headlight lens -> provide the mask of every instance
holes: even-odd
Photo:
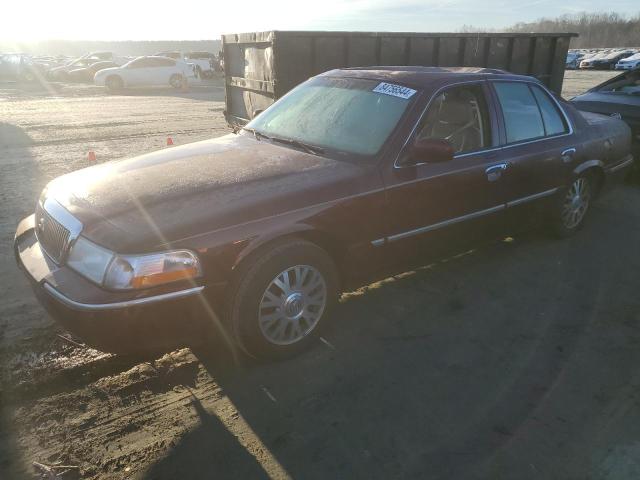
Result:
[[[181,280],[196,278],[202,274],[198,259],[191,251],[182,250],[169,252],[146,255],[118,255],[110,265],[105,277],[104,284],[107,288],[120,289],[137,289],[155,286]]]
[[[113,253],[80,236],[75,242],[69,254],[67,261],[68,266],[77,272],[98,284],[102,284],[106,270],[113,257]]]
[[[150,287],[181,280],[201,277],[201,270],[199,261],[195,254],[187,250],[181,250],[142,255],[118,255],[80,236],[75,242],[69,254],[67,265],[77,272],[96,283],[112,289],[137,289]]]

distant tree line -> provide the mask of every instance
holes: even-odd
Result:
[[[221,40],[179,41],[83,41],[61,40],[49,40],[38,42],[6,42],[0,41],[0,53],[12,52],[39,55],[60,55],[79,56],[92,51],[110,51],[122,56],[133,56],[150,55],[162,51],[206,51],[216,53],[221,49]]]
[[[547,32],[551,33],[564,32],[578,33],[580,37],[571,39],[571,48],[620,47],[640,47],[640,13],[634,16],[629,17],[616,13],[584,13],[569,14],[554,18],[541,18],[533,22],[520,22],[505,30],[512,32]]]

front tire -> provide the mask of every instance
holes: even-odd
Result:
[[[307,349],[326,321],[337,301],[338,291],[338,274],[334,262],[326,252],[315,244],[300,239],[290,239],[272,248],[252,261],[239,275],[228,311],[228,321],[236,343],[250,356],[259,359],[281,359],[293,356]]]
[[[561,191],[554,205],[554,209],[552,213],[552,228],[557,237],[564,238],[571,236],[581,229],[584,223],[594,197],[594,188],[595,184],[593,176],[587,173],[583,173],[573,179],[572,183]]]
[[[178,89],[182,87],[185,80],[183,76],[179,74],[173,74],[170,78],[169,82],[172,87]]]

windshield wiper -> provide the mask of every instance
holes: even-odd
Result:
[[[253,133],[254,137],[258,140],[261,138],[293,146],[301,149],[310,154],[322,154],[326,152],[323,148],[293,139],[281,137],[276,137],[270,136],[259,131],[253,128],[242,127],[243,130]]]
[[[244,130],[252,133],[256,139],[256,140],[260,141],[260,138],[271,139],[273,138],[253,128],[242,127],[242,130]]]
[[[301,149],[310,154],[323,154],[326,152],[323,148],[293,139],[277,137],[270,137],[272,141],[273,141],[293,146]]]

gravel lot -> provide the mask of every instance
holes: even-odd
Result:
[[[179,94],[165,90],[110,96],[93,87],[56,86],[54,92],[24,91],[0,83],[0,292],[0,478],[33,478],[33,462],[79,466],[62,478],[354,478],[627,479],[640,477],[640,348],[640,253],[640,189],[626,184],[601,200],[581,234],[565,241],[550,240],[542,231],[531,233],[371,285],[343,296],[332,328],[312,352],[292,361],[266,365],[236,364],[221,344],[194,351],[183,349],[158,358],[120,358],[75,345],[56,336],[62,333],[38,305],[14,262],[11,246],[16,223],[31,212],[39,191],[51,178],[87,165],[87,152],[93,149],[101,162],[163,148],[169,135],[177,145],[224,134],[222,85],[214,82]],[[612,72],[567,72],[564,95],[570,97],[610,77]]]

